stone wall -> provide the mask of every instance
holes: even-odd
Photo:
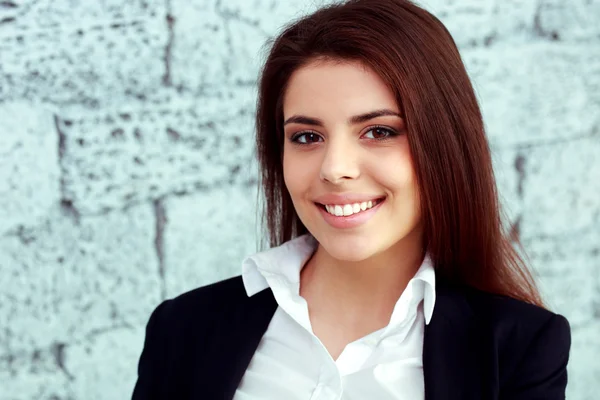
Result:
[[[240,259],[258,249],[256,165],[252,149],[256,78],[266,39],[274,35],[282,24],[319,6],[321,0],[139,0],[121,1],[12,0],[0,2],[0,306],[0,400],[124,399],[131,395],[148,315],[163,298],[240,273]],[[513,228],[526,247],[550,307],[571,319],[573,338],[568,399],[595,400],[600,389],[600,101],[600,2],[596,0],[428,0],[422,4],[445,22],[457,41],[476,87],[487,124],[501,194]]]

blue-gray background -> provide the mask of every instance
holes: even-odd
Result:
[[[162,299],[239,273],[242,257],[258,249],[256,166],[253,151],[253,118],[258,67],[264,55],[263,45],[286,21],[315,9],[322,0],[9,0],[0,2],[0,400],[124,399],[130,397],[149,313]],[[492,146],[502,201],[508,212],[507,229],[522,239],[550,307],[571,319],[573,338],[568,399],[599,399],[600,380],[600,0],[428,0],[422,3],[448,26],[460,48],[480,98]]]

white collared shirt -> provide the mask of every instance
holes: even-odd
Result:
[[[270,287],[277,302],[278,307],[236,391],[234,400],[317,400],[400,399],[413,400],[424,399],[424,386],[422,362],[424,327],[431,319],[435,302],[435,273],[428,254],[415,275],[410,281],[395,306],[388,326],[367,335],[347,345],[335,361],[320,340],[313,334],[306,300],[299,295],[301,270],[316,248],[318,242],[308,233],[276,247],[247,257],[242,263],[242,276],[247,294],[251,296]]]

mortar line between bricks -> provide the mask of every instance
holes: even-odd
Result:
[[[127,26],[140,25],[149,22],[157,21],[153,18],[149,17],[143,17],[140,18],[100,19],[91,18],[79,20],[67,27],[59,24],[52,24],[41,27],[36,27],[28,28],[26,34],[14,31],[6,32],[0,32],[0,39],[12,38],[18,36],[34,36],[46,33],[49,31],[58,31],[61,36],[70,35],[80,30],[86,31],[93,31],[97,29],[104,29],[113,25]],[[3,20],[0,20],[0,25],[1,25]]]
[[[155,239],[154,241],[155,249],[158,261],[158,272],[160,279],[160,294],[162,300],[166,299],[165,265],[164,256],[164,232],[167,221],[164,205],[161,199],[158,199],[153,202],[155,217]]]
[[[60,125],[60,121],[58,115],[54,114],[53,116],[55,127],[58,137],[58,161],[60,174],[59,181],[60,200],[62,202],[66,200],[66,185],[64,173],[63,162],[66,151],[66,141],[67,139],[65,133],[61,130]]]
[[[162,80],[164,85],[168,87],[172,86],[171,73],[171,61],[172,47],[174,39],[174,27],[175,19],[172,14],[172,6],[170,0],[165,0],[166,12],[166,20],[168,31],[168,37],[165,49],[163,58],[165,71]]]
[[[72,217],[76,224],[80,219],[80,212],[74,207],[72,199],[68,199],[65,178],[65,169],[63,166],[64,157],[66,152],[66,135],[61,129],[58,115],[54,114],[53,116],[56,132],[58,136],[58,163],[60,173],[59,182],[59,195],[61,208],[65,215]]]
[[[560,138],[536,141],[532,141],[520,143],[511,144],[507,145],[501,145],[496,142],[492,143],[492,147],[499,150],[515,149],[518,150],[527,150],[538,147],[547,146],[553,146],[568,143],[572,143],[589,139],[599,136],[595,130],[592,132],[566,138]]]
[[[61,166],[61,162],[64,156],[66,149],[66,137],[64,133],[60,129],[59,119],[58,115],[54,114],[53,117],[54,122],[57,134],[58,134],[58,156],[59,166]],[[62,193],[64,183],[61,176],[61,191]]]
[[[540,21],[541,16],[541,12],[542,4],[538,3],[534,16],[533,21],[533,29],[532,27],[533,34],[541,38],[546,39],[552,41],[556,41],[560,40],[560,35],[555,31],[546,31],[542,26],[541,19]]]
[[[526,162],[526,157],[519,151],[515,159],[514,165],[516,170],[518,174],[517,193],[520,199],[523,200],[523,192],[524,182],[526,178],[526,170],[525,166]]]

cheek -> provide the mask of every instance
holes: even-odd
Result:
[[[304,191],[310,185],[309,169],[306,160],[304,160],[296,154],[284,154],[283,161],[283,171],[285,184],[292,197]]]
[[[415,186],[415,176],[412,164],[411,159],[404,154],[395,153],[385,157],[379,157],[371,165],[372,174],[380,184],[392,192],[396,195],[405,193]]]
[[[292,172],[293,170],[291,169],[287,158],[284,155],[283,164],[283,171],[284,183],[287,189],[290,193],[290,194],[293,193],[294,181],[293,173]]]
[[[420,195],[413,167],[411,163],[405,163],[397,168],[399,172],[391,183],[397,200],[400,202],[397,204],[406,210],[412,209],[416,215],[420,215]]]

